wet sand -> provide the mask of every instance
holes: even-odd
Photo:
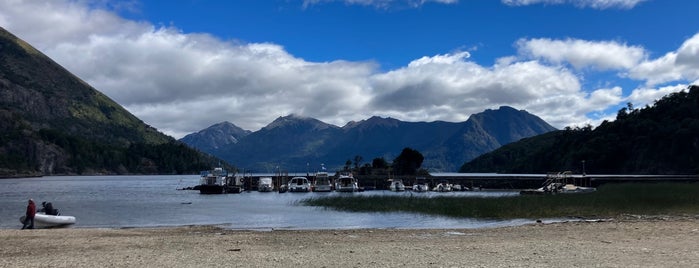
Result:
[[[699,262],[699,221],[698,217],[662,218],[648,219],[617,219],[600,222],[572,222],[483,229],[414,229],[406,230],[384,229],[334,230],[282,230],[262,231],[228,230],[210,226],[199,226],[168,228],[106,229],[85,229],[79,228],[24,230],[0,230],[0,267],[600,267],[696,267]]]

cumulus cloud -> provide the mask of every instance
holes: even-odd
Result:
[[[649,86],[680,80],[689,80],[687,81],[699,80],[699,32],[684,42],[677,51],[670,52],[659,58],[645,61],[630,69],[628,73],[628,77],[640,80],[646,80]]]
[[[602,111],[625,101],[621,88],[614,86],[590,90],[582,88],[580,79],[563,61],[576,68],[590,67],[607,70],[628,69],[630,78],[652,81],[672,81],[672,77],[699,79],[696,72],[698,36],[688,39],[679,50],[656,60],[645,60],[646,52],[640,48],[612,42],[537,39],[521,40],[516,43],[524,58],[504,55],[491,66],[484,66],[470,60],[471,53],[463,51],[417,58],[405,66],[389,71],[381,71],[377,63],[345,61],[311,62],[290,54],[282,45],[271,43],[244,43],[221,39],[205,33],[184,33],[174,26],[165,27],[124,19],[111,12],[86,5],[84,1],[56,0],[38,1],[0,0],[0,25],[36,47],[149,124],[168,134],[178,138],[222,121],[230,121],[248,130],[257,130],[280,116],[291,114],[313,117],[335,125],[365,119],[373,115],[388,116],[407,121],[464,121],[473,113],[504,105],[527,110],[559,128],[591,122],[586,114]],[[677,88],[652,89],[638,89],[627,99],[640,102]],[[664,64],[666,76],[658,72]],[[643,69],[644,64],[658,67]],[[614,50],[613,56],[604,50]]]
[[[602,41],[598,42],[576,39],[556,40],[544,38],[537,39],[521,39],[516,43],[520,54],[530,57],[543,59],[556,64],[567,63],[578,69],[589,67],[596,68],[602,70],[628,69],[635,66],[647,57],[647,53],[642,47],[636,46],[630,46],[612,41]]]
[[[371,95],[366,80],[376,69],[376,63],[343,61],[321,62],[309,62],[291,55],[280,45],[267,43],[238,43],[221,40],[206,34],[185,34],[172,27],[156,27],[147,23],[138,23],[120,18],[110,12],[91,9],[74,1],[12,1],[0,3],[0,21],[5,28],[22,38],[150,124],[168,134],[179,137],[222,121],[231,121],[247,129],[256,130],[280,116],[293,113],[318,117],[330,123],[345,124],[335,119],[361,116],[361,108]]]
[[[671,93],[679,92],[687,89],[688,85],[684,84],[675,85],[657,88],[640,88],[634,89],[630,95],[626,98],[627,102],[631,102],[635,107],[639,107],[643,106],[647,104],[651,104],[655,101]]]
[[[502,3],[512,6],[524,6],[538,4],[552,5],[567,4],[571,4],[581,8],[606,9],[614,8],[621,9],[630,9],[646,0],[502,0]]]
[[[439,120],[454,121],[465,121],[471,114],[480,112],[487,108],[508,105],[534,113],[553,125],[560,127],[588,121],[585,114],[591,111],[606,109],[610,105],[618,104],[621,99],[621,88],[604,89],[596,90],[589,96],[582,91],[579,79],[569,69],[544,65],[537,61],[528,61],[520,62],[509,59],[503,60],[491,67],[484,67],[467,60],[468,53],[455,53],[421,58],[412,62],[406,67],[373,76],[371,84],[376,90],[376,96],[369,105],[369,109],[381,114],[398,115],[404,117],[408,113],[414,120],[427,121]]]

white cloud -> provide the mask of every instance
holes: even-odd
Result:
[[[684,84],[678,84],[676,85],[669,86],[658,88],[640,88],[634,89],[630,95],[626,99],[627,102],[631,102],[634,106],[634,107],[641,108],[647,104],[651,104],[655,101],[671,93],[679,92],[683,90],[687,89],[688,85]]]
[[[606,9],[614,8],[621,9],[629,9],[633,8],[637,5],[646,0],[502,0],[502,3],[512,6],[524,6],[538,4],[550,5],[571,4],[581,8]]]
[[[289,53],[281,45],[270,43],[244,43],[222,40],[212,35],[184,33],[175,27],[157,27],[149,23],[126,20],[110,12],[88,7],[81,1],[60,0],[34,1],[9,0],[0,2],[0,25],[36,47],[149,124],[178,138],[222,121],[230,121],[246,129],[256,130],[271,122],[277,117],[293,113],[316,118],[337,125],[368,118],[373,115],[388,116],[407,121],[464,121],[473,113],[504,105],[527,110],[559,128],[591,122],[586,114],[602,111],[625,101],[620,87],[612,86],[589,91],[582,88],[580,78],[562,63],[566,61],[577,68],[592,67],[596,69],[631,69],[629,76],[652,80],[655,74],[640,71],[644,65],[661,65],[663,58],[667,60],[666,73],[697,80],[697,36],[686,41],[679,50],[655,61],[645,61],[644,49],[612,42],[536,39],[519,41],[520,52],[534,59],[503,55],[493,66],[483,66],[470,60],[470,52],[457,52],[417,58],[402,68],[384,72],[374,62],[353,62],[340,60],[325,62],[310,62]],[[671,89],[662,88],[657,90],[637,89],[628,99],[641,102]],[[579,53],[587,48],[587,57]],[[613,55],[603,50],[615,51]]]
[[[601,89],[593,91],[589,96],[582,91],[578,78],[566,68],[547,66],[535,61],[516,62],[510,58],[500,60],[497,65],[486,67],[467,61],[467,54],[456,53],[420,58],[410,63],[407,67],[373,76],[372,83],[376,96],[372,101],[368,109],[380,114],[416,121],[432,121],[436,120],[457,121],[466,120],[471,114],[480,112],[484,109],[507,105],[526,110],[541,117],[558,128],[589,121],[585,114],[592,111],[600,111],[621,101],[621,88]]]
[[[588,66],[602,70],[627,69],[633,67],[646,58],[647,54],[643,48],[638,46],[630,46],[611,41],[602,41],[598,42],[576,39],[557,40],[542,38],[538,39],[521,39],[516,43],[520,54],[531,57],[543,59],[556,64],[564,63],[568,63],[578,69],[584,68]]]
[[[657,59],[645,61],[630,69],[628,73],[628,77],[640,80],[646,80],[647,85],[651,86],[668,82],[683,80],[691,81],[695,80],[699,80],[699,32],[684,42],[677,51],[670,52]]]
[[[158,28],[146,23],[137,23],[119,18],[107,11],[94,11],[73,1],[12,1],[0,3],[0,17],[4,27],[35,46],[43,52],[145,121],[168,134],[179,137],[225,120],[233,122],[247,129],[256,130],[280,116],[292,113],[317,117],[330,123],[345,124],[335,118],[360,118],[365,115],[361,109],[370,96],[367,78],[376,70],[376,63],[336,61],[328,62],[308,62],[290,55],[280,45],[264,43],[242,44],[224,41],[206,34],[184,34],[174,27]],[[67,25],[67,27],[45,27],[48,25]],[[44,29],[56,29],[55,33]]]

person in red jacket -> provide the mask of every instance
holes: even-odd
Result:
[[[33,229],[34,227],[34,219],[36,212],[36,207],[34,202],[33,199],[29,199],[26,212],[25,218],[22,229]]]

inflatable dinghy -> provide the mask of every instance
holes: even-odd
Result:
[[[34,227],[62,227],[70,225],[75,224],[76,220],[75,216],[53,215],[48,215],[42,212],[36,212],[34,220]],[[20,217],[20,222],[24,223],[25,216]]]

